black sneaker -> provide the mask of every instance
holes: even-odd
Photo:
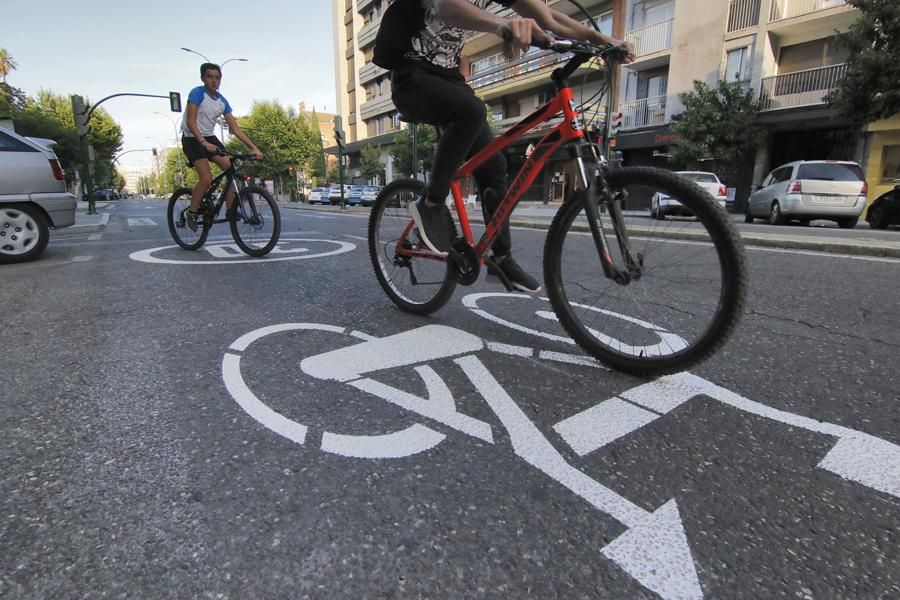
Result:
[[[421,241],[434,252],[442,256],[447,256],[455,232],[450,213],[446,205],[442,203],[432,207],[426,205],[424,197],[409,205],[409,210],[416,223]]]
[[[186,227],[190,229],[193,232],[197,232],[198,226],[198,218],[199,214],[198,212],[194,212],[188,209],[184,213],[184,219]]]
[[[496,268],[493,261],[488,263],[488,275],[499,278],[497,271],[499,267],[514,289],[521,291],[532,293],[537,293],[541,291],[541,286],[539,282],[526,272],[516,263],[512,257],[508,255]]]

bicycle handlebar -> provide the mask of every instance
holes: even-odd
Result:
[[[219,149],[221,150],[217,153],[220,156],[227,156],[235,159],[244,160],[262,160],[256,158],[255,154],[249,153],[250,154],[235,153],[227,150],[223,150]]]
[[[557,37],[550,32],[544,32],[551,38],[550,42],[539,40],[532,40],[531,46],[560,53],[570,52],[577,55],[599,57],[607,61],[615,61],[622,60],[628,56],[628,51],[621,46],[608,44],[598,45],[580,41]],[[503,40],[507,43],[512,42],[512,33],[504,29]]]

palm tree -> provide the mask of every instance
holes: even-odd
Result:
[[[17,63],[9,54],[5,48],[0,48],[0,75],[4,84],[6,83],[6,78],[9,73],[17,68]]]

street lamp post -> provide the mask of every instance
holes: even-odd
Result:
[[[155,114],[162,116],[169,120],[173,126],[174,135],[173,139],[174,143],[174,147],[177,151],[178,145],[178,133],[179,129],[176,121],[170,118],[169,116],[157,111],[154,111],[154,115]],[[178,163],[179,169],[179,185],[184,185],[183,160],[179,157]]]
[[[185,47],[181,47],[181,50],[196,54],[201,57],[207,62],[212,63],[210,59],[201,53]],[[235,61],[244,62],[248,62],[248,59],[244,58],[230,58],[219,64],[220,68],[229,62]]]

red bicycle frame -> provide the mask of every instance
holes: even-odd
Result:
[[[531,185],[547,161],[562,145],[575,140],[584,139],[584,133],[579,124],[580,116],[575,107],[573,91],[568,85],[560,88],[555,97],[505,132],[467,161],[457,170],[450,187],[463,233],[469,245],[474,246],[479,259],[484,256],[525,190]],[[506,195],[486,225],[486,230],[476,246],[461,193],[460,180],[470,175],[487,161],[519,139],[527,132],[561,113],[563,114],[563,121],[546,134],[536,145],[508,189]],[[429,251],[398,250],[398,254],[446,260]],[[412,220],[403,233],[404,238],[410,233],[414,225]]]

